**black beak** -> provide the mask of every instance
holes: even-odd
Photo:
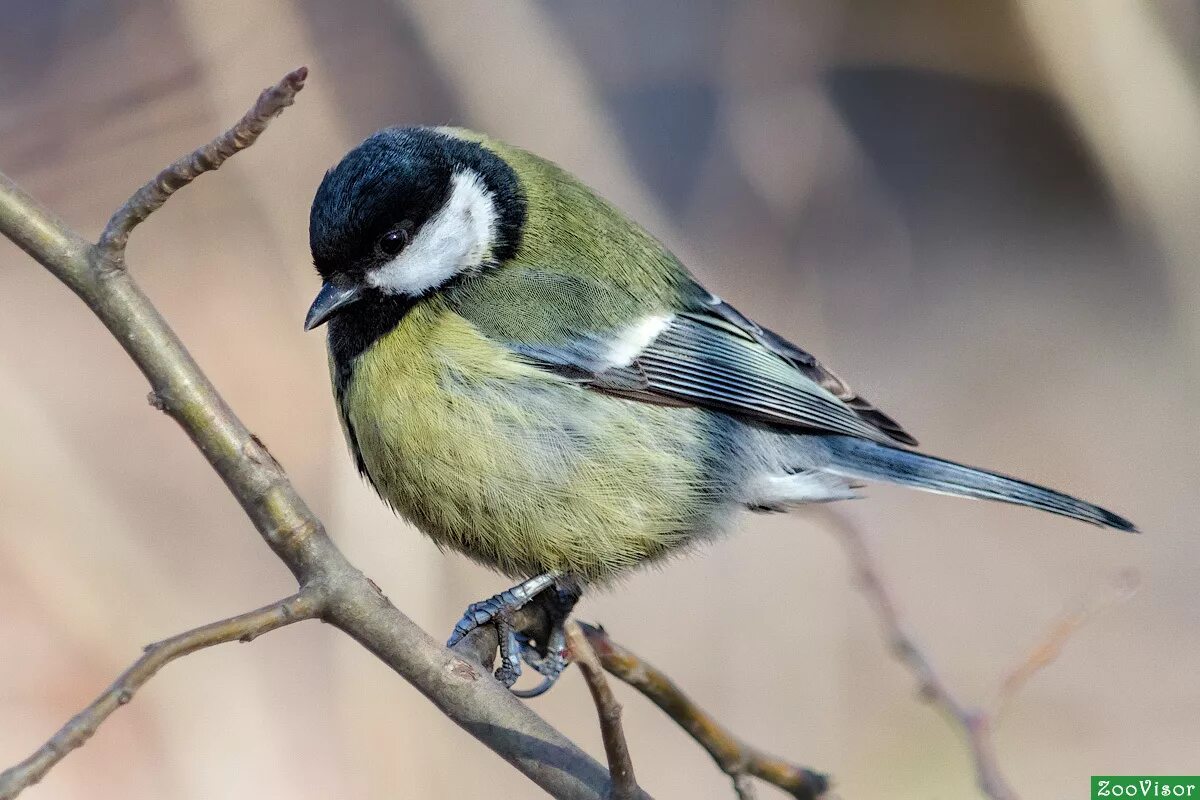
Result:
[[[307,314],[304,325],[306,332],[323,324],[345,307],[360,299],[363,290],[358,286],[340,287],[326,281],[311,306]]]

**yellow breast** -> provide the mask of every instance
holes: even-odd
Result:
[[[513,576],[524,577],[550,570],[573,573],[590,580],[606,578],[645,559],[656,558],[706,530],[712,510],[705,505],[706,479],[696,434],[703,421],[700,411],[647,405],[598,394],[518,359],[502,345],[481,336],[470,324],[435,299],[419,304],[391,331],[360,355],[345,391],[343,411],[347,425],[353,429],[368,474],[382,498],[438,542]]]

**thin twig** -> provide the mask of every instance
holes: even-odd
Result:
[[[1140,579],[1136,571],[1129,569],[1121,572],[1101,590],[1088,597],[1060,616],[1047,630],[1043,637],[1015,667],[1003,679],[991,704],[989,714],[994,721],[998,721],[1012,699],[1035,675],[1056,660],[1071,637],[1082,627],[1102,613],[1121,603],[1128,601],[1138,591]]]
[[[138,690],[163,667],[176,659],[212,646],[233,641],[249,641],[264,633],[304,620],[315,618],[322,612],[324,597],[316,588],[307,588],[296,594],[260,609],[203,626],[147,646],[143,654],[87,707],[72,718],[39,749],[20,763],[0,773],[0,800],[12,800],[22,791],[38,782],[70,752],[82,746],[113,712],[130,701]]]
[[[995,750],[990,719],[983,710],[966,705],[956,698],[904,625],[889,591],[878,573],[865,542],[857,527],[843,516],[830,513],[825,515],[842,539],[861,588],[875,610],[891,649],[898,659],[906,665],[916,678],[920,697],[943,710],[963,731],[974,762],[977,785],[982,793],[993,800],[1017,800],[1017,796],[1000,769]]]
[[[828,776],[796,765],[757,749],[741,740],[695,703],[665,674],[626,648],[613,641],[602,628],[581,624],[581,629],[605,670],[642,693],[669,716],[706,750],[723,772],[731,778],[740,797],[748,797],[747,775],[756,777],[779,788],[798,800],[815,800],[823,796],[830,786]]]
[[[234,125],[218,137],[175,161],[134,193],[110,218],[97,244],[98,251],[113,268],[123,266],[125,248],[132,230],[166,202],[177,191],[204,173],[218,169],[228,158],[253,145],[272,120],[293,103],[298,92],[302,89],[309,70],[302,66],[289,73],[277,84],[264,90],[252,108]]]
[[[174,191],[247,145],[299,89],[305,73],[301,69],[286,76],[239,124],[198,153],[220,154],[220,158],[185,156],[180,171],[140,190],[115,216],[102,246],[91,244],[0,173],[0,231],[74,291],[109,330],[150,382],[152,403],[177,421],[225,483],[267,544],[292,572],[301,587],[318,586],[327,599],[321,617],[360,643],[432,701],[448,717],[554,797],[569,800],[599,800],[607,795],[610,783],[608,771],[483,671],[435,641],[399,610],[340,551],[261,441],[239,420],[123,266],[123,248],[130,231]]]
[[[605,749],[612,781],[609,800],[631,800],[636,797],[639,791],[627,742],[621,724],[622,709],[605,677],[604,669],[577,621],[569,620],[565,627],[567,641],[572,661],[578,666],[585,679],[597,710]]]
[[[1017,800],[1018,795],[1005,778],[998,761],[993,738],[994,728],[1005,705],[1032,676],[1055,660],[1068,640],[1081,626],[1101,612],[1129,598],[1136,591],[1137,577],[1134,572],[1124,572],[1101,596],[1090,599],[1056,621],[1033,649],[1003,680],[990,708],[970,707],[955,696],[906,628],[888,589],[880,576],[861,533],[853,523],[842,515],[826,511],[823,516],[841,537],[862,590],[874,608],[893,652],[916,677],[921,698],[941,709],[963,731],[974,764],[977,785],[982,793],[993,800]]]

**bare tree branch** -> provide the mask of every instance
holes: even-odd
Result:
[[[585,679],[597,710],[605,749],[612,781],[610,800],[631,800],[636,797],[639,791],[628,746],[621,724],[622,709],[606,679],[602,665],[577,622],[570,620],[564,626],[572,661],[577,664]]]
[[[1017,796],[1003,775],[996,756],[989,717],[982,710],[964,705],[951,691],[905,627],[888,590],[878,573],[862,535],[850,521],[840,515],[830,513],[826,516],[842,539],[861,589],[875,609],[890,647],[897,658],[905,664],[916,677],[920,698],[942,709],[963,731],[975,765],[976,779],[980,791],[993,800],[1017,800]]]
[[[749,775],[745,773],[732,776],[732,784],[738,800],[756,800],[757,794],[753,781]]]
[[[186,633],[155,645],[90,706],[74,718],[31,757],[0,775],[0,800],[7,800],[38,780],[72,750],[82,745],[105,719],[166,663],[210,645],[254,636],[301,619],[320,617],[357,640],[434,702],[440,710],[556,798],[647,797],[637,787],[619,723],[619,709],[606,683],[580,661],[599,711],[608,754],[619,780],[612,786],[607,771],[475,665],[490,662],[496,650],[496,631],[485,627],[466,638],[453,653],[440,646],[395,607],[338,550],[261,441],[238,420],[124,268],[124,250],[131,231],[179,189],[252,144],[302,87],[307,72],[300,68],[263,93],[254,107],[233,128],[159,173],[114,214],[97,245],[90,244],[0,173],[0,231],[70,287],[108,328],[151,382],[151,402],[176,420],[224,480],[266,542],[298,579],[300,593],[276,604]],[[832,517],[846,544],[850,559],[898,657],[916,674],[922,696],[939,706],[963,729],[973,756],[980,789],[994,800],[1016,800],[997,764],[990,731],[995,716],[1012,693],[1057,656],[1067,638],[1098,610],[1128,595],[1128,590],[1065,616],[1001,685],[992,714],[962,704],[951,692],[906,629],[859,533],[841,517]],[[825,776],[763,753],[739,740],[693,703],[668,677],[607,637],[604,631],[584,625],[583,633],[603,668],[649,697],[702,745],[731,780],[740,798],[753,798],[752,775],[804,800],[822,797],[830,784]],[[529,625],[545,624],[531,616]]]
[[[123,267],[125,248],[132,230],[167,201],[172,194],[190,183],[203,173],[216,170],[230,157],[254,144],[272,120],[293,103],[297,93],[302,89],[308,73],[307,67],[301,67],[289,73],[277,84],[264,90],[252,108],[233,126],[217,138],[175,161],[137,191],[111,217],[100,237],[97,248],[113,267]]]
[[[1066,641],[1081,625],[1100,611],[1131,596],[1137,580],[1128,573],[1114,585],[1114,590],[1104,602],[1094,601],[1057,621],[1039,644],[1002,683],[992,710],[969,706],[956,697],[906,628],[889,591],[879,574],[861,533],[851,521],[839,514],[826,511],[822,514],[842,539],[861,588],[875,610],[891,648],[896,656],[916,677],[920,697],[939,708],[962,730],[973,760],[977,785],[982,793],[993,800],[1018,800],[1018,795],[1008,782],[999,765],[993,738],[994,724],[1004,703],[1035,673],[1051,663],[1057,657]]]
[[[642,693],[669,716],[706,750],[721,770],[730,777],[740,797],[753,797],[753,792],[746,778],[752,776],[778,787],[798,800],[815,800],[824,796],[830,786],[827,776],[791,763],[761,751],[741,740],[695,703],[665,674],[632,652],[612,640],[602,628],[581,624],[581,629],[605,670]]]
[[[105,325],[150,381],[152,402],[175,419],[209,461],[271,549],[293,573],[303,591],[315,591],[325,598],[320,617],[350,635],[429,698],[442,712],[556,798],[599,800],[607,795],[610,781],[606,770],[483,671],[440,645],[395,607],[341,553],[265,447],[234,414],[151,303],[123,267],[121,253],[131,230],[164,202],[171,193],[252,142],[262,129],[301,89],[304,73],[291,72],[226,134],[167,170],[168,177],[143,187],[112,220],[102,247],[88,242],[0,173],[0,231],[72,289]]]
[[[304,620],[315,618],[322,610],[325,598],[314,588],[307,588],[296,594],[260,609],[206,625],[147,646],[143,654],[86,708],[71,719],[37,751],[20,763],[0,773],[0,800],[12,800],[23,790],[35,784],[69,753],[83,745],[113,712],[130,701],[135,693],[164,666],[176,659],[215,645],[235,641],[249,642],[261,634]]]

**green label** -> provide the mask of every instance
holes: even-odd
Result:
[[[1091,800],[1099,798],[1192,798],[1200,800],[1200,776],[1091,776]]]

